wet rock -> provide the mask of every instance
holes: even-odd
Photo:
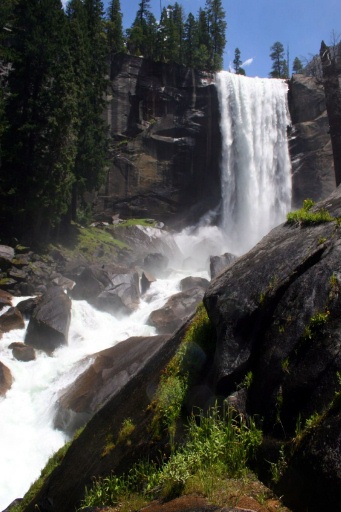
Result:
[[[10,344],[8,348],[12,350],[12,353],[15,358],[20,361],[26,362],[31,361],[36,359],[36,356],[35,351],[32,347],[28,346],[23,343],[19,342],[15,342]]]
[[[197,287],[174,295],[169,299],[163,307],[151,313],[147,321],[148,324],[154,326],[160,334],[171,333],[178,329],[191,314],[193,314],[197,306],[202,299],[205,291],[201,288]]]
[[[75,287],[72,290],[71,294],[74,299],[81,300],[90,300],[98,296],[106,287],[110,285],[110,278],[104,270],[102,266],[96,265],[81,267],[77,274],[73,274],[73,278],[76,283]]]
[[[141,291],[141,295],[143,295],[150,287],[152,283],[156,281],[156,278],[150,273],[146,271],[143,271],[142,274],[140,282]]]
[[[205,291],[209,285],[209,281],[207,279],[199,277],[194,277],[190,276],[185,278],[180,281],[180,290],[184,292],[196,287],[203,288]]]
[[[86,359],[92,361],[89,367],[77,377],[75,381],[68,388],[61,391],[58,400],[58,411],[55,418],[55,427],[70,431],[74,431],[90,419],[97,410],[122,389],[125,384],[139,371],[162,346],[168,338],[164,336],[155,336],[151,337],[133,337],[119,343],[115,346],[92,355]]]
[[[22,315],[18,308],[12,306],[10,309],[0,316],[0,330],[3,332],[8,332],[15,329],[23,329],[25,326],[24,320]]]
[[[6,269],[10,266],[11,266],[14,256],[15,252],[13,248],[9,246],[4,245],[0,245],[0,269]]]
[[[210,270],[211,280],[215,277],[224,269],[234,261],[238,258],[234,255],[230,253],[225,253],[225,254],[218,256],[211,256],[210,259]]]
[[[5,291],[0,289],[0,311],[3,307],[8,306],[12,306],[12,302],[13,296],[9,293]]]
[[[30,298],[23,300],[18,303],[16,307],[21,313],[25,319],[29,319],[33,313],[36,307],[39,303],[41,297],[39,295],[38,297]]]
[[[25,338],[25,343],[37,349],[43,350],[49,354],[53,352],[55,348],[63,345],[67,345],[68,341],[68,334],[71,317],[71,301],[60,287],[53,286],[49,288],[43,296],[35,309],[29,322]]]
[[[169,260],[166,256],[160,253],[151,253],[146,256],[143,261],[143,268],[149,272],[150,272],[157,276],[162,276],[167,268]]]
[[[11,388],[13,382],[13,378],[11,373],[8,367],[6,366],[0,361],[0,397],[4,397],[9,389]]]
[[[130,269],[119,268],[115,267],[105,266],[104,268],[111,283],[95,298],[90,302],[97,308],[115,315],[125,315],[130,314],[138,308],[140,294],[139,287],[139,277],[138,272]]]

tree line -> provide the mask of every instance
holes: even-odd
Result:
[[[225,43],[226,20],[221,0],[206,0],[205,8],[199,10],[197,17],[190,13],[185,20],[183,7],[178,2],[163,9],[158,24],[151,11],[149,0],[140,0],[133,25],[124,33],[122,26],[122,14],[119,0],[111,0],[106,14],[101,0],[70,0],[64,10],[60,0],[0,0],[0,223],[19,236],[26,233],[35,240],[46,240],[50,235],[80,217],[85,206],[83,199],[85,193],[99,187],[103,182],[107,166],[108,140],[107,127],[102,117],[109,74],[109,63],[118,53],[125,52],[164,62],[173,62],[200,69],[215,71],[221,68]]]

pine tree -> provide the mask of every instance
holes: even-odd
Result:
[[[225,12],[222,6],[222,0],[206,0],[206,7],[209,30],[210,41],[209,45],[210,59],[210,68],[214,71],[220,70],[222,68],[223,60],[223,55],[226,43],[226,30],[227,24],[225,20]]]
[[[3,135],[3,152],[1,194],[1,205],[6,208],[5,216],[12,221],[11,229],[18,234],[27,234],[36,239],[46,239],[52,227],[57,226],[68,207],[73,179],[72,169],[75,157],[75,96],[73,75],[67,43],[68,39],[66,20],[60,0],[18,0],[15,5],[12,29],[13,64],[8,79],[10,95],[6,104],[6,114],[10,124]]]
[[[78,210],[82,210],[85,205],[84,198],[84,193],[100,186],[103,182],[106,172],[108,140],[107,135],[107,128],[102,118],[105,105],[105,96],[108,82],[107,77],[108,73],[107,48],[104,33],[103,6],[102,2],[98,0],[71,0],[67,9],[67,13],[70,29],[70,43],[72,50],[72,59],[77,87],[77,151],[74,169],[75,179],[72,192],[72,205],[68,216],[77,221]]]
[[[269,75],[270,77],[275,78],[288,78],[288,68],[286,59],[284,57],[284,48],[281,42],[275,42],[270,49],[271,50],[270,57],[273,61],[272,70]]]
[[[157,46],[158,40],[158,27],[154,16],[150,10],[150,0],[141,0],[135,19],[131,28],[127,30],[127,47],[129,52],[134,55],[137,55],[152,59],[157,58],[158,52]]]
[[[188,16],[184,26],[184,62],[186,66],[191,67],[196,67],[196,54],[198,46],[198,24],[191,12]]]
[[[293,73],[303,73],[303,65],[301,61],[298,57],[295,57],[294,61],[293,62]]]
[[[175,62],[181,64],[184,62],[184,44],[183,40],[184,36],[183,11],[182,7],[176,2],[174,5],[170,5],[162,10],[158,33],[158,37],[159,59],[166,62]]]
[[[235,57],[233,61],[234,66],[234,70],[236,74],[243,75],[245,76],[246,75],[245,71],[241,66],[242,62],[240,58],[241,53],[238,47],[235,50]]]
[[[123,32],[122,23],[122,16],[120,4],[120,0],[111,0],[108,10],[107,33],[108,43],[109,49],[109,53],[112,58],[115,54],[120,53],[125,51]]]

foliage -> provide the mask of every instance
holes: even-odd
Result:
[[[330,313],[329,309],[324,312],[318,312],[311,317],[308,324],[305,328],[303,335],[303,339],[306,340],[310,340],[314,338],[321,330],[322,328],[327,322],[329,318]]]
[[[245,71],[241,66],[242,62],[240,58],[241,53],[238,47],[235,50],[235,56],[233,61],[234,69],[236,74],[244,75],[246,74]]]
[[[130,495],[137,492],[151,499],[160,495],[167,498],[178,496],[185,488],[186,484],[193,479],[205,480],[214,474],[217,477],[233,477],[245,474],[247,464],[254,456],[262,440],[261,431],[256,428],[255,423],[251,418],[248,425],[242,416],[236,416],[232,410],[222,413],[216,405],[205,415],[201,412],[197,415],[193,415],[189,418],[187,438],[186,442],[182,448],[172,454],[167,461],[162,461],[160,466],[150,462],[142,461],[134,465],[127,475],[120,477],[112,475],[96,480],[92,488],[86,492],[81,508],[92,506],[114,505],[121,501],[127,500]]]
[[[152,405],[153,413],[153,418],[151,426],[154,435],[159,435],[166,430],[170,437],[171,444],[173,447],[176,428],[176,422],[180,415],[182,406],[189,386],[194,382],[202,368],[207,356],[210,355],[215,342],[212,326],[203,304],[198,307],[195,316],[189,326],[184,336],[181,344],[175,355],[165,369],[163,374]]]
[[[272,66],[272,70],[269,75],[270,77],[275,78],[288,78],[288,65],[286,60],[284,57],[284,49],[283,44],[277,41],[271,46],[270,51],[271,49],[270,57],[273,62]]]
[[[328,211],[322,208],[313,212],[309,210],[314,206],[314,202],[310,199],[306,199],[303,203],[303,207],[296,211],[287,213],[287,222],[290,224],[308,225],[313,224],[317,224],[326,222],[330,222],[336,220],[334,217],[332,217]]]
[[[297,57],[296,56],[293,62],[293,73],[303,73],[304,69],[303,70],[303,65],[301,61],[298,57]]]

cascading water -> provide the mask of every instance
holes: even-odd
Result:
[[[225,234],[230,253],[241,254],[247,251],[274,227],[283,221],[291,205],[291,166],[287,138],[287,128],[290,123],[287,101],[287,85],[284,80],[272,79],[250,78],[223,71],[216,75],[221,117],[222,149],[221,174],[222,182],[222,228]]]
[[[223,139],[222,174],[223,219],[221,229],[204,223],[196,229],[190,228],[175,236],[174,240],[181,257],[170,264],[175,268],[166,279],[157,279],[141,302],[138,310],[129,317],[118,320],[113,316],[96,310],[84,301],[73,301],[68,346],[57,349],[51,358],[38,351],[37,360],[29,362],[20,362],[14,359],[11,351],[8,347],[12,341],[24,341],[25,330],[12,331],[0,338],[0,359],[11,371],[15,382],[4,398],[0,398],[0,511],[14,499],[22,496],[37,477],[50,456],[66,442],[67,436],[53,427],[54,408],[58,391],[74,381],[82,368],[75,364],[87,355],[109,347],[131,336],[155,334],[155,329],[145,324],[151,311],[160,308],[169,296],[179,291],[179,280],[188,275],[208,277],[209,256],[221,254],[226,250],[240,255],[253,245],[274,226],[282,221],[290,206],[291,189],[290,168],[286,131],[289,120],[286,100],[287,88],[283,80],[251,79],[222,72],[217,75],[217,84],[220,101],[221,117],[221,128]]]

